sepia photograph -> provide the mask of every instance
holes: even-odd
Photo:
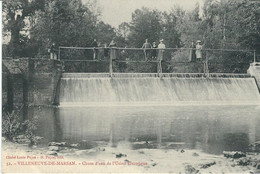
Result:
[[[255,0],[0,0],[2,13],[1,62],[2,103],[1,146],[1,173],[7,173],[180,173],[189,174],[212,173],[260,173],[260,0]]]

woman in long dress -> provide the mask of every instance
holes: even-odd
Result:
[[[157,49],[156,51],[157,47],[156,42],[153,42],[152,47],[153,48],[152,53],[152,59],[156,59],[157,55]]]
[[[111,47],[110,58],[112,59],[116,59],[116,49],[115,49],[117,46],[114,40],[114,38],[113,38],[109,45],[110,49]]]
[[[196,50],[196,56],[197,60],[201,61],[202,59],[202,48],[201,41],[199,40],[197,41]]]
[[[190,60],[189,58],[190,62],[196,62],[196,44],[195,46],[194,41],[192,41],[190,47]]]
[[[208,65],[208,62],[206,57],[202,58],[202,49],[203,45],[202,47],[201,42],[200,40],[197,41],[196,50],[196,56],[198,61],[202,62],[202,67],[203,69],[202,74],[203,72],[205,76],[206,75],[209,73]],[[199,71],[201,72],[201,70]]]
[[[164,49],[166,48],[164,43],[163,42],[163,38],[162,40],[161,38],[160,43],[158,46],[159,51],[158,54],[158,60],[161,60],[159,61],[163,60],[163,54],[165,50]]]

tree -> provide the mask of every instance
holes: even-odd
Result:
[[[128,23],[126,22],[121,23],[118,27],[117,32],[117,37],[120,41],[120,43],[124,46],[128,45],[128,38],[130,31],[130,27]]]
[[[178,31],[178,26],[180,26],[179,23],[182,25],[182,19],[185,13],[181,9],[177,9],[177,13],[175,13],[176,11],[172,9],[173,10],[169,13],[164,13],[163,18],[163,24],[162,22],[163,29],[162,33],[161,38],[164,38],[166,45],[171,48],[180,47],[181,45],[181,31]],[[177,14],[180,13],[182,14]]]
[[[103,44],[109,44],[112,39],[112,38],[116,37],[116,34],[115,29],[108,24],[103,23],[105,22],[100,21],[100,23],[99,21],[96,27],[95,34],[95,38],[98,39],[96,40],[102,44],[103,47]]]
[[[82,4],[81,0],[54,0],[52,1],[48,1],[45,6],[44,12],[40,12],[36,14],[37,21],[33,26],[31,32],[31,36],[32,40],[38,42],[38,54],[46,53],[47,48],[51,42],[55,42],[57,46],[90,46],[91,43],[96,36],[97,28],[96,30],[97,20],[97,15],[93,13],[88,7]]]
[[[132,14],[132,20],[129,25],[130,31],[128,39],[129,39],[129,44],[133,47],[141,47],[144,42],[145,39],[148,39],[150,42],[157,41],[161,38],[160,37],[162,29],[161,21],[162,13],[157,10],[151,10],[147,8],[141,8],[143,9],[138,9],[133,13]]]
[[[237,3],[235,6],[234,13],[235,11],[235,16],[238,16],[237,20],[238,26],[242,26],[244,27],[239,27],[237,28],[241,29],[241,34],[238,38],[238,40],[241,44],[243,46],[250,49],[254,49],[258,51],[258,54],[260,51],[259,49],[260,47],[260,2],[258,1],[249,1],[245,0],[241,2],[243,3]]]
[[[4,15],[3,22],[3,29],[5,33],[10,33],[9,54],[13,56],[19,56],[21,53],[21,48],[24,44],[23,39],[21,38],[25,38],[29,36],[25,34],[24,34],[22,34],[22,30],[25,33],[26,31],[25,27],[26,25],[25,20],[27,20],[34,15],[36,11],[41,10],[45,7],[44,6],[45,0],[4,0],[3,3],[3,17]]]
[[[124,32],[123,27],[127,26],[126,27],[127,31],[127,38],[131,46],[136,47],[141,47],[145,39],[147,39],[151,42],[157,42],[158,45],[159,39],[164,39],[164,43],[165,43],[167,47],[178,47],[181,45],[180,34],[177,30],[178,24],[181,20],[183,15],[184,15],[184,11],[177,7],[176,10],[169,13],[163,12],[156,10],[151,10],[147,8],[143,8],[141,9],[137,9],[132,15],[132,20],[129,25],[124,23],[120,25],[122,34]]]

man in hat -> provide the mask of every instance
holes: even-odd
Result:
[[[93,60],[95,60],[98,56],[98,47],[97,49],[98,45],[97,41],[95,38],[91,44],[91,47],[93,47]]]
[[[145,61],[147,61],[149,56],[149,51],[151,50],[148,50],[152,48],[152,47],[150,43],[149,44],[148,39],[145,39],[145,42],[142,47],[144,50]]]
[[[161,38],[160,43],[158,46],[159,51],[158,52],[158,59],[159,61],[157,69],[158,74],[162,73],[162,67],[161,62],[163,59],[163,55],[165,47],[166,48],[164,43],[163,42],[163,38],[162,40]]]
[[[56,42],[53,42],[49,50],[47,51],[50,52],[50,59],[58,60],[57,59],[57,55],[58,49],[55,43]]]
[[[104,46],[104,60],[107,60],[109,57],[109,49],[107,43],[105,43]]]

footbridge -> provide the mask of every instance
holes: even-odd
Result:
[[[190,58],[191,49],[184,49],[170,48],[161,50],[157,49],[119,48],[103,48],[59,47],[59,60],[64,63],[65,68],[60,81],[59,102],[61,106],[69,106],[102,105],[119,104],[128,105],[141,103],[150,104],[197,104],[259,104],[260,100],[259,90],[257,84],[256,75],[252,73],[235,73],[245,66],[241,61],[246,57],[256,62],[256,56],[254,51],[240,50],[239,55],[235,55],[235,50],[202,50],[203,59],[192,62]],[[238,62],[233,63],[239,67],[233,67],[232,72],[219,72],[218,67],[224,67],[216,63],[220,57],[225,60],[225,57],[236,58]],[[238,56],[245,56],[243,59]]]
[[[233,50],[202,50],[203,59],[201,61],[191,62],[189,58],[191,49],[184,49],[168,48],[163,50],[163,56],[158,58],[159,49],[149,49],[145,56],[145,50],[137,48],[92,48],[70,47],[59,47],[59,60],[54,60],[39,58],[31,58],[9,59],[3,58],[3,64],[5,72],[3,74],[3,97],[4,103],[9,103],[31,105],[58,105],[62,106],[79,105],[85,105],[134,104],[142,103],[149,104],[193,104],[197,103],[202,104],[218,104],[222,103],[231,104],[259,104],[260,63],[257,63],[257,57],[253,51],[243,50],[240,53]],[[222,61],[229,58],[233,61]],[[229,68],[227,71],[224,65]]]

